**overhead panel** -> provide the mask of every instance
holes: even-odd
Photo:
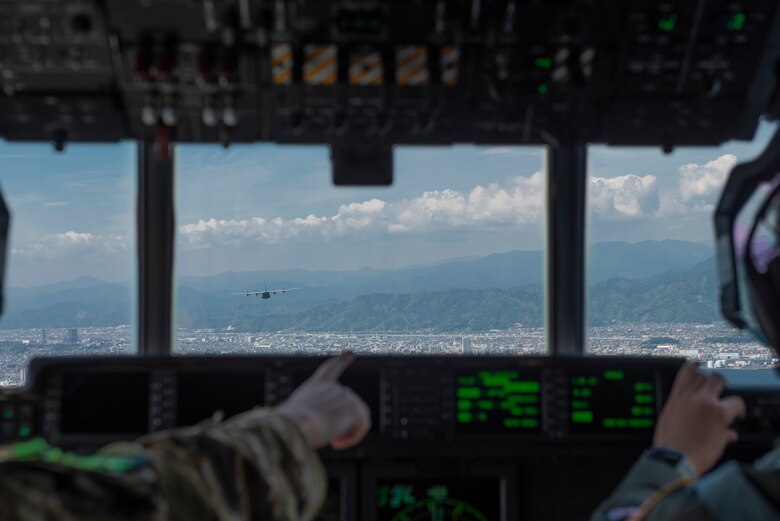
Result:
[[[514,0],[383,1],[309,0],[144,1],[140,0],[7,0],[0,5],[0,107],[9,115],[0,126],[0,134],[8,139],[34,139],[58,142],[121,139],[165,139],[182,142],[234,142],[325,143],[349,147],[365,145],[478,143],[487,144],[540,144],[564,137],[581,142],[665,146],[718,144],[729,139],[751,139],[760,116],[768,111],[777,87],[773,65],[780,56],[778,4],[773,1],[694,0],[690,2],[579,0],[525,3]]]

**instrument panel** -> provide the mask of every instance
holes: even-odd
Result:
[[[321,450],[329,478],[329,491],[319,521],[407,521],[413,519],[496,521],[530,518],[584,518],[614,486],[641,451],[650,444],[655,423],[683,359],[614,357],[368,356],[358,358],[339,380],[367,401],[374,417],[371,432],[360,445],[345,451]],[[64,449],[88,451],[110,442],[131,439],[153,431],[193,424],[210,418],[219,410],[226,418],[259,405],[279,404],[320,365],[324,357],[270,356],[238,357],[226,356],[172,357],[60,358],[35,359],[31,365],[29,387],[0,395],[0,442],[5,443],[41,436]],[[755,390],[737,391],[746,401],[748,416],[738,427],[743,458],[769,447],[780,427],[780,407],[776,392]],[[550,504],[545,482],[578,491],[565,502]],[[598,468],[599,479],[593,480],[593,469]]]
[[[659,410],[681,361],[674,359],[654,359],[650,366],[646,360],[623,358],[599,358],[585,359],[505,357],[372,357],[359,358],[340,380],[367,401],[373,414],[372,432],[362,447],[379,444],[402,451],[421,444],[473,447],[480,440],[484,449],[523,439],[542,445],[597,441],[644,441],[650,438]],[[98,445],[209,419],[218,410],[228,417],[259,405],[277,405],[316,369],[321,357],[229,357],[57,359],[36,360],[31,367],[33,377],[30,392],[41,396],[40,432],[53,443],[66,446]]]

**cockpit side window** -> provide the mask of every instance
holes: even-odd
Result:
[[[5,311],[0,320],[0,386],[16,386],[25,382],[27,363],[32,357],[66,355],[110,355],[134,353],[135,280],[135,222],[134,205],[136,170],[136,146],[130,143],[106,145],[68,145],[63,153],[55,152],[51,145],[0,142],[1,186],[11,215],[10,238],[5,277]]]
[[[589,219],[589,290],[588,295],[589,353],[599,355],[683,356],[712,369],[762,369],[775,365],[774,353],[756,341],[752,335],[736,330],[721,317],[718,306],[713,224],[713,211],[729,173],[736,164],[750,159],[763,149],[774,131],[774,126],[763,124],[752,143],[729,142],[720,147],[678,149],[668,156],[654,149],[590,147]]]

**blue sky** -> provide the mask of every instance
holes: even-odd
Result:
[[[403,148],[396,152],[396,183],[390,188],[335,188],[331,185],[327,150],[323,147],[259,145],[230,147],[188,145],[179,147],[177,175],[178,274],[197,275],[243,270],[297,268],[320,269],[388,268],[517,249],[543,248],[544,185],[542,149],[497,147]],[[10,261],[7,275],[11,286],[31,286],[89,275],[114,282],[132,278],[134,241],[135,145],[71,145],[60,155],[48,145],[0,142],[1,185],[13,214]],[[686,148],[665,156],[656,149],[591,147],[591,169],[589,235],[590,242],[673,238],[701,242],[710,240],[711,209],[724,178],[734,163],[754,157],[768,140],[775,128],[764,124],[752,143],[730,143],[718,148]]]

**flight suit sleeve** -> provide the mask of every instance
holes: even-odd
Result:
[[[271,409],[257,408],[223,422],[216,418],[191,427],[162,431],[129,443],[125,442],[108,445],[93,455],[83,456],[62,451],[40,439],[0,449],[0,521],[39,521],[46,518],[67,521],[268,521],[311,520],[316,515],[324,499],[327,483],[322,463],[294,424]]]
[[[696,481],[692,486],[682,487],[663,497],[642,520],[647,521],[680,521],[685,520],[730,521],[736,519],[743,521],[780,521],[780,513],[768,498],[757,489],[739,464],[733,461],[725,464]],[[685,477],[681,472],[662,462],[651,460],[643,455],[612,494],[591,517],[591,521],[620,521],[630,519],[638,510],[640,505],[658,491]],[[763,472],[780,469],[780,448],[776,448],[754,464],[756,471]]]
[[[324,500],[327,484],[325,473],[318,456],[292,422],[270,409],[257,408],[223,422],[212,420],[195,426],[156,433],[141,439],[137,443],[150,458],[156,472],[163,509],[175,514],[169,518],[185,520],[215,519],[224,521],[264,519],[278,521],[313,519]],[[121,447],[108,446],[103,452],[121,451]],[[213,517],[203,517],[203,512],[210,512]]]
[[[624,478],[613,493],[600,505],[591,517],[591,521],[621,521],[630,519],[638,510],[641,504],[664,487],[676,482],[686,476],[682,472],[663,462],[652,459],[645,453],[639,459]],[[674,512],[683,511],[696,505],[696,500],[692,491],[686,488],[669,495],[655,507],[645,519],[647,521],[669,519],[669,515]]]

